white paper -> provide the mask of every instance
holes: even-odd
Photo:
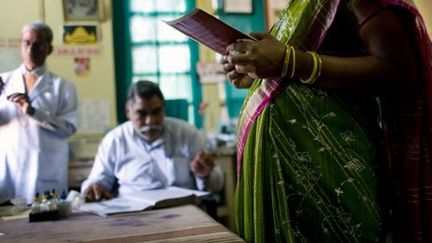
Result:
[[[115,198],[113,199],[99,202],[91,203],[85,203],[79,206],[79,210],[81,211],[94,213],[100,216],[105,217],[110,214],[126,212],[132,212],[141,211],[152,206],[152,204],[140,201],[137,201],[133,199],[123,198]]]
[[[120,195],[119,197],[109,200],[98,202],[80,204],[79,209],[81,211],[94,213],[103,217],[105,217],[110,214],[119,213],[140,211],[151,208],[159,202],[170,199],[177,199],[183,198],[194,195],[197,197],[201,197],[210,194],[207,192],[202,191],[187,189],[173,186],[162,189],[149,190]]]

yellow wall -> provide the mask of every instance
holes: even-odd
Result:
[[[41,20],[47,23],[52,29],[54,33],[54,38],[53,42],[54,48],[77,48],[78,46],[65,45],[62,41],[62,29],[64,24],[86,24],[97,25],[101,34],[101,39],[97,44],[87,45],[96,48],[100,50],[100,54],[94,55],[90,58],[90,73],[86,76],[80,76],[75,73],[74,57],[80,55],[60,55],[55,52],[48,57],[47,62],[48,68],[54,73],[74,82],[77,88],[80,102],[93,101],[102,101],[107,102],[108,106],[107,113],[109,127],[105,128],[114,127],[116,123],[115,89],[114,72],[113,42],[111,9],[111,0],[102,0],[104,8],[105,18],[103,21],[86,21],[88,22],[73,21],[65,22],[63,16],[62,0],[0,0],[0,4],[2,12],[0,16],[1,29],[0,34],[0,41],[6,42],[11,39],[18,40],[21,36],[21,27],[26,23],[36,20]],[[19,46],[12,47],[4,43],[0,48],[0,63],[6,63],[0,68],[0,72],[7,68],[15,67],[20,64]],[[1,55],[6,53],[11,55]]]
[[[206,84],[202,86],[202,101],[208,103],[208,106],[205,111],[203,120],[204,124],[204,130],[210,133],[214,133],[218,132],[218,126],[220,121],[217,119],[221,117],[221,110],[225,108],[222,104],[223,104],[220,99],[220,89],[222,88],[218,87],[224,84],[214,83],[212,84]],[[215,57],[215,52],[202,45],[199,45],[199,53],[201,62],[216,62]],[[210,13],[215,12],[212,6],[210,0],[200,0],[196,2],[196,6]]]
[[[430,38],[432,39],[432,1],[430,0],[414,0],[415,3],[423,17],[427,28],[429,33]]]

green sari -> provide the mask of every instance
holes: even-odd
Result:
[[[249,242],[376,242],[380,240],[382,230],[380,209],[378,204],[377,183],[374,171],[375,153],[367,134],[344,103],[335,97],[318,88],[312,88],[292,82],[286,87],[281,80],[256,80],[251,87],[242,109],[239,123],[238,168],[239,172],[235,203],[235,220],[237,233]],[[296,46],[296,48],[312,50],[317,48],[331,22],[325,21],[334,17],[339,1],[321,0],[300,1],[294,0],[286,10],[282,12],[281,18],[271,31],[274,36],[284,43]]]

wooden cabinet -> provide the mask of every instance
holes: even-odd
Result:
[[[69,171],[68,175],[70,189],[79,191],[82,182],[87,178],[90,173],[93,164],[94,156],[96,155],[98,147],[103,137],[103,134],[93,134],[89,135],[75,135],[71,137],[70,142],[70,146],[72,158],[69,162]]]
[[[216,163],[217,163],[221,166],[224,176],[224,187],[222,193],[222,197],[221,204],[217,210],[217,214],[222,224],[223,224],[228,228],[233,231],[234,229],[233,209],[234,195],[236,180],[235,157],[234,150],[219,150],[214,153]]]
[[[78,160],[70,161],[69,166],[69,174],[68,172],[69,180],[69,188],[75,190],[80,191],[80,188],[83,181],[87,178],[90,173],[92,166],[93,162],[92,158],[87,160]]]

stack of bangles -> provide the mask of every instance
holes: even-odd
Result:
[[[295,48],[292,46],[287,46],[286,50],[283,67],[282,72],[282,77],[287,77],[291,79],[294,78],[295,74],[296,64],[296,59]],[[320,57],[318,53],[310,51],[306,53],[310,54],[313,60],[313,68],[311,74],[307,80],[300,79],[300,83],[301,82],[305,84],[314,84],[320,76],[321,74],[322,66],[322,62]]]

